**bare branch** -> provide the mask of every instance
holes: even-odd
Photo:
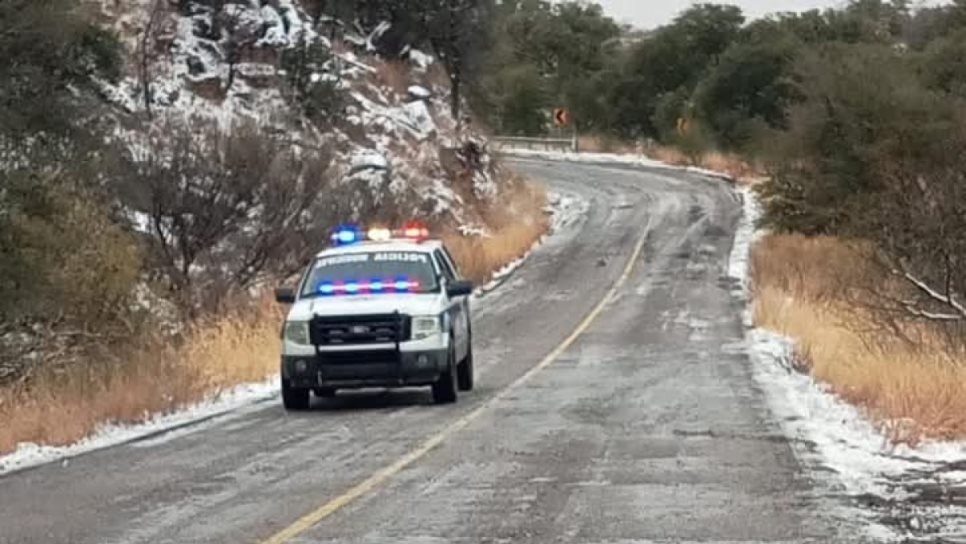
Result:
[[[930,298],[940,303],[948,306],[955,310],[959,314],[954,316],[954,319],[966,319],[966,306],[956,300],[951,293],[947,296],[945,296],[908,272],[904,272],[903,277],[914,286]]]

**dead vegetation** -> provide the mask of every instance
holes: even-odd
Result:
[[[943,324],[923,319],[895,319],[893,314],[884,314],[881,302],[883,293],[894,299],[909,288],[906,284],[882,272],[861,248],[852,247],[835,238],[791,235],[772,235],[761,240],[753,251],[752,265],[755,321],[758,325],[789,336],[796,341],[799,365],[843,399],[864,409],[878,422],[894,441],[914,444],[923,439],[961,439],[966,437],[966,352],[961,337],[951,333]]]
[[[137,346],[114,355],[127,363],[88,361],[64,371],[47,371],[24,384],[0,389],[0,454],[14,450],[19,442],[29,442],[56,446],[69,444],[87,436],[101,425],[137,423],[212,396],[237,384],[262,381],[277,371],[280,310],[266,299],[256,304],[239,308],[218,319],[199,322],[175,346],[168,337],[156,335],[141,340]]]
[[[488,232],[484,235],[467,236],[452,231],[443,235],[443,239],[457,261],[464,275],[475,282],[482,283],[488,280],[494,273],[507,264],[524,256],[547,231],[548,224],[544,211],[547,201],[546,193],[543,188],[520,182],[503,196],[501,204],[493,206],[487,215]]]
[[[677,166],[692,166],[726,174],[741,183],[747,185],[755,184],[764,177],[763,167],[749,162],[735,154],[713,151],[702,152],[693,157],[686,154],[675,147],[659,145],[652,145],[644,148],[642,153],[651,158],[669,164]]]
[[[578,136],[578,146],[581,152],[596,153],[607,153],[627,155],[641,155],[673,166],[696,167],[726,174],[742,184],[751,185],[758,183],[765,177],[764,166],[744,159],[736,154],[702,149],[688,154],[678,147],[651,142],[645,143],[631,143],[607,134],[586,134]]]

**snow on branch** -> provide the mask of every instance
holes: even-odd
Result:
[[[955,299],[952,293],[944,295],[907,271],[903,273],[903,277],[929,298],[935,301],[951,308],[957,312],[953,314],[943,314],[928,312],[916,309],[910,304],[906,303],[906,309],[915,315],[929,319],[950,321],[966,319],[966,307],[960,302]]]

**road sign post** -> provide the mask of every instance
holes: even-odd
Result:
[[[571,148],[574,153],[578,152],[578,137],[576,127],[572,122],[571,115],[568,109],[564,108],[555,108],[552,112],[552,116],[555,127],[562,133],[564,128],[572,127],[571,136]]]

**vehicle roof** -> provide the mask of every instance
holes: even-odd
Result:
[[[316,257],[357,253],[364,253],[393,251],[397,252],[401,251],[412,252],[430,253],[436,249],[442,248],[443,244],[440,240],[430,239],[420,241],[404,239],[394,239],[386,241],[365,241],[343,246],[333,247],[327,248],[317,254]]]

